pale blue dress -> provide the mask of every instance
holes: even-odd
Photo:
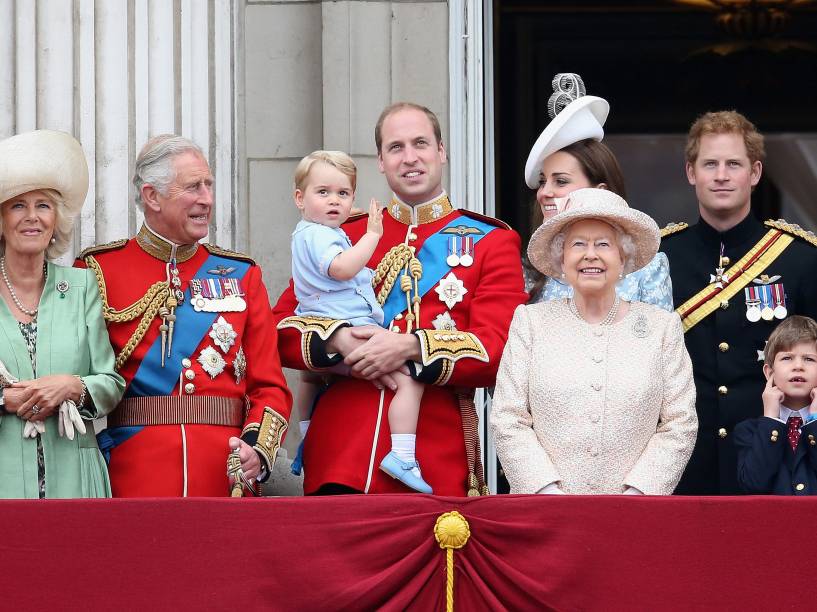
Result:
[[[645,267],[626,276],[617,284],[616,291],[621,299],[630,302],[636,301],[652,304],[668,311],[674,310],[671,282],[668,259],[664,253],[659,252]],[[543,302],[558,299],[573,297],[573,287],[553,277],[547,279],[546,284],[535,302]]]

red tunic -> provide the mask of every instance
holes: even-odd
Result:
[[[392,247],[405,242],[420,252],[425,241],[448,226],[455,226],[467,216],[489,225],[490,229],[473,248],[473,264],[467,267],[460,265],[450,269],[466,290],[450,309],[436,291],[439,281],[421,298],[419,328],[435,334],[434,320],[448,311],[459,333],[469,332],[485,348],[481,358],[471,355],[456,359],[442,359],[424,366],[416,378],[428,384],[422,399],[416,438],[416,453],[424,478],[438,495],[465,495],[468,471],[460,411],[455,390],[493,386],[514,308],[527,300],[521,267],[519,236],[501,221],[450,208],[447,197],[417,208],[415,218],[422,220],[418,226],[409,226],[407,209],[389,207],[389,214],[384,214],[384,234],[369,264],[374,269]],[[377,468],[391,446],[387,415],[392,393],[386,391],[381,411],[380,394],[370,382],[351,378],[338,378],[321,397],[314,411],[304,448],[305,494],[314,493],[324,484],[335,483],[371,493],[410,492],[407,488]],[[299,369],[320,369],[330,364],[322,342],[314,332],[279,326],[279,349],[284,366]],[[291,282],[272,310],[279,321],[293,314],[296,302]],[[353,243],[366,231],[366,219],[364,215],[350,220],[343,226]],[[406,310],[385,325],[406,331]],[[443,204],[430,214],[428,208],[439,203]],[[399,280],[390,291],[400,291]]]
[[[277,332],[271,318],[270,304],[259,267],[251,262],[240,282],[247,307],[242,312],[218,312],[237,335],[225,352],[208,334],[211,328],[207,326],[195,349],[181,360],[181,375],[168,395],[190,396],[205,401],[211,397],[236,398],[245,402],[243,426],[183,423],[167,425],[150,424],[139,427],[114,427],[109,433],[121,442],[111,450],[109,469],[113,495],[117,497],[152,496],[223,496],[229,493],[226,471],[230,436],[239,436],[258,451],[269,470],[284,433],[291,409],[291,397],[284,380],[277,351]],[[104,277],[106,305],[119,311],[144,297],[150,286],[167,279],[166,263],[155,250],[151,255],[135,239],[92,249],[82,254],[78,265],[88,265],[92,255]],[[127,384],[126,397],[145,395],[132,389],[134,378],[151,345],[159,338],[161,319],[157,316],[152,321],[146,333],[119,370]],[[203,275],[202,266],[214,250],[223,261],[244,259],[243,266],[252,260],[202,244],[188,260],[177,263],[186,300],[190,298],[189,279]],[[106,314],[112,346],[118,357],[134,333],[142,317],[125,322],[111,321],[110,310]],[[209,347],[224,360],[223,371],[211,376],[197,358]],[[177,336],[192,317],[207,315],[190,310],[180,315],[174,324]],[[239,348],[243,352],[246,366],[240,365]]]

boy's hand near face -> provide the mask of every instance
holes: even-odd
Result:
[[[780,415],[780,407],[784,399],[784,394],[774,383],[773,375],[769,375],[762,395],[763,405],[763,416],[771,418],[778,419]],[[812,408],[817,410],[814,399],[812,402]],[[816,395],[813,389],[812,398]]]
[[[383,234],[383,211],[376,199],[372,198],[370,204],[369,214],[367,224],[367,233],[375,234],[379,239]]]
[[[809,408],[809,414],[816,418],[817,418],[817,388],[813,388],[810,393],[811,402]]]

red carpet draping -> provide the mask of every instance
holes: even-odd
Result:
[[[501,496],[467,499],[409,495],[363,496],[249,499],[1,501],[0,512],[5,526],[0,541],[0,559],[5,570],[0,590],[3,609],[62,609],[399,610],[445,610],[445,553],[432,536],[438,515],[457,509],[470,524],[470,540],[455,553],[455,610],[781,609],[805,606],[817,537],[811,519],[817,515],[817,498],[670,498]]]

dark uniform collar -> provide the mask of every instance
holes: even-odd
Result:
[[[703,218],[699,218],[696,228],[699,234],[706,243],[722,243],[730,246],[735,247],[747,242],[757,241],[758,237],[758,233],[763,231],[763,225],[750,212],[745,218],[736,225],[722,233],[707,223]]]
[[[197,251],[199,244],[197,243],[186,245],[177,245],[148,227],[147,222],[143,224],[136,236],[136,241],[143,250],[154,257],[165,262],[169,262],[175,258],[176,263],[182,263],[192,258]]]
[[[413,206],[407,204],[398,199],[396,195],[393,196],[388,207],[388,214],[398,221],[407,225],[421,225],[434,222],[446,216],[454,210],[454,209],[445,191],[443,193],[430,201]]]

